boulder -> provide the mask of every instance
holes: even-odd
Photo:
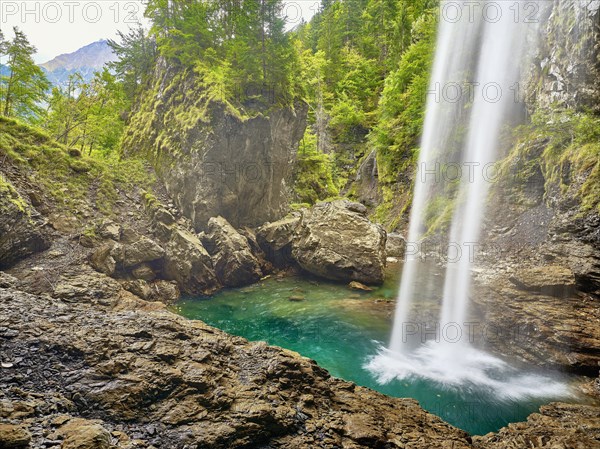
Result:
[[[120,238],[121,232],[121,227],[115,223],[111,220],[106,220],[100,224],[99,228],[98,233],[102,238],[107,239],[111,239],[117,242]]]
[[[406,243],[405,239],[401,234],[395,233],[388,233],[386,243],[386,255],[389,257],[393,257],[400,258],[404,257],[406,247]]]
[[[0,271],[0,288],[5,288],[14,287],[18,285],[19,281],[17,278],[9,274],[2,271]]]
[[[220,286],[217,278],[213,270],[213,266],[211,257],[195,234],[183,229],[176,228],[172,231],[170,240],[166,246],[166,255],[164,261],[163,273],[165,278],[169,280],[173,280],[177,282],[182,292],[193,295],[198,294],[210,294],[217,290]]]
[[[163,258],[165,255],[165,251],[162,247],[152,240],[146,237],[142,237],[130,244],[120,245],[122,244],[115,245],[111,253],[116,262],[125,269],[131,268],[140,264],[153,262]]]
[[[176,301],[180,298],[180,291],[176,282],[170,281],[161,280],[157,280],[152,283],[152,288],[154,295],[152,298],[153,300],[162,302],[168,304],[170,304]]]
[[[134,268],[131,272],[133,276],[137,279],[139,279],[147,281],[151,281],[155,279],[156,275],[153,269],[150,265],[146,264],[140,264]]]
[[[76,418],[69,421],[58,429],[57,434],[64,439],[61,446],[62,449],[110,449],[111,445],[111,434],[98,422],[88,420],[79,418]]]
[[[274,268],[272,262],[268,260],[265,253],[259,244],[257,238],[255,231],[247,227],[244,227],[237,230],[241,235],[245,237],[252,253],[258,260],[260,262],[260,266],[263,276],[272,272]]]
[[[294,236],[292,254],[300,266],[307,271],[325,278],[347,282],[356,281],[367,284],[379,284],[383,282],[386,258],[385,251],[386,233],[382,227],[369,221],[362,212],[357,212],[359,204],[346,201],[336,201],[316,204],[313,208],[304,210]]]
[[[0,448],[20,448],[29,447],[31,436],[29,432],[23,427],[19,425],[5,424],[0,424]]]
[[[105,243],[90,254],[89,261],[90,265],[96,270],[107,275],[111,276],[115,274],[116,266],[116,262],[114,258],[111,254],[115,243]]]
[[[93,302],[102,301],[116,297],[121,287],[116,280],[98,273],[85,266],[83,266],[76,271],[68,271],[59,277],[54,286],[54,296],[62,299],[68,302]]]
[[[155,222],[162,223],[166,225],[171,225],[175,222],[175,218],[169,210],[164,207],[160,206],[152,209],[152,217]]]
[[[149,301],[157,301],[167,304],[171,304],[179,299],[180,295],[180,292],[176,282],[172,281],[158,280],[151,282],[149,282],[139,279],[127,280],[121,281],[122,287],[126,290],[144,300]]]
[[[37,212],[21,197],[13,186],[0,176],[0,269],[7,268],[20,260],[33,254],[49,248],[50,244],[48,237],[42,229],[43,222]]]
[[[294,236],[294,232],[300,222],[300,215],[292,215],[280,220],[270,223],[265,224],[257,229],[256,234],[256,238],[267,259],[280,269],[295,263],[292,253],[292,243]]]
[[[80,227],[80,223],[75,216],[65,214],[56,212],[49,216],[49,221],[50,225],[57,231],[64,234],[72,234],[76,232]]]
[[[122,287],[126,290],[142,299],[149,301],[152,298],[153,292],[149,283],[143,280],[139,279],[131,280],[122,281]]]
[[[247,239],[235,230],[224,218],[219,216],[211,218],[208,223],[208,229],[203,238],[206,247],[211,254],[214,268],[219,281],[224,285],[228,287],[233,287],[247,285],[258,281],[262,276],[259,260],[253,254]]]

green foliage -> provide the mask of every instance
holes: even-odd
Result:
[[[401,180],[410,184],[410,176],[406,176],[413,168],[417,154],[417,145],[422,125],[426,91],[434,46],[436,24],[434,7],[436,2],[423,0],[408,2],[401,0],[335,0],[322,3],[322,9],[309,23],[302,26],[295,32],[294,45],[299,56],[300,73],[297,77],[302,97],[309,106],[309,123],[316,135],[318,151],[331,155],[334,165],[331,171],[335,185],[346,190],[346,181],[352,177],[363,156],[376,148],[382,199],[384,203],[375,210],[375,218],[387,223],[399,223],[400,217],[391,215],[406,212],[406,206],[391,204],[397,200],[405,202],[410,201],[405,189],[401,192],[391,186]]]
[[[191,0],[184,2],[169,2],[165,0],[150,0],[145,14],[152,20],[152,35],[156,40],[159,54],[170,61],[189,69],[194,69],[200,77],[200,82],[214,90],[216,98],[226,101],[243,103],[259,97],[275,94],[270,102],[288,104],[293,100],[292,71],[296,56],[285,29],[285,20],[282,14],[283,1],[279,0]]]
[[[80,203],[92,199],[100,211],[111,215],[114,203],[118,197],[117,193],[118,189],[131,190],[137,188],[150,188],[154,181],[154,177],[142,161],[133,159],[120,159],[116,154],[91,156],[84,155],[79,157],[70,155],[68,149],[40,130],[15,120],[0,116],[0,157],[24,168],[24,172],[31,173],[35,177],[35,181],[55,202],[57,207],[77,213]]]
[[[46,98],[46,93],[50,85],[42,69],[34,63],[33,56],[36,52],[36,48],[29,43],[25,34],[14,26],[14,39],[8,42],[0,32],[0,57],[7,57],[8,74],[0,76],[0,97],[1,113],[6,116],[17,117],[32,122],[38,122],[44,111],[41,104]]]
[[[102,72],[98,72],[90,83],[85,83],[79,74],[72,75],[64,88],[55,87],[52,92],[52,96],[49,103],[49,111],[44,126],[56,140],[69,147],[76,147],[90,155],[94,151],[104,155],[113,152],[117,152],[121,136],[124,129],[123,112],[128,106],[123,84],[117,82],[116,78],[105,68]]]
[[[151,74],[156,58],[156,43],[153,37],[148,36],[144,28],[140,24],[135,28],[130,29],[128,35],[118,30],[119,42],[109,39],[109,45],[117,57],[116,61],[109,63],[109,67],[114,71],[118,80],[122,83],[124,93],[131,102],[139,90],[140,86],[144,84]]]
[[[510,153],[502,162],[500,168],[506,188],[517,200],[523,187],[533,171],[539,166],[546,181],[545,192],[551,192],[555,187],[564,194],[571,192],[579,199],[581,213],[592,211],[600,212],[600,117],[591,113],[560,109],[540,110],[531,117],[531,122],[520,127],[515,131],[516,143]]]
[[[332,162],[329,155],[322,153],[317,150],[317,142],[316,135],[312,132],[310,128],[307,128],[299,150],[295,176],[294,188],[296,196],[300,203],[312,205],[321,200],[338,195],[339,191],[334,182],[332,174]]]
[[[384,182],[395,182],[399,172],[407,169],[415,163],[417,158],[417,146],[424,119],[425,101],[430,68],[432,61],[435,42],[435,28],[436,24],[435,15],[431,12],[427,12],[414,24],[413,33],[416,39],[403,55],[396,70],[391,73],[386,79],[384,88],[378,111],[378,121],[371,134],[370,139],[378,152],[378,164],[380,180]]]

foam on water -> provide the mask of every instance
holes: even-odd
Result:
[[[413,380],[419,378],[425,379],[447,387],[469,391],[476,390],[485,390],[494,395],[500,400],[513,401],[535,398],[567,397],[574,396],[568,386],[559,380],[536,374],[523,373],[512,367],[504,361],[485,352],[468,345],[458,344],[428,342],[409,354],[394,352],[384,347],[380,348],[379,353],[368,360],[364,366],[377,380],[381,384],[387,384],[395,380]]]

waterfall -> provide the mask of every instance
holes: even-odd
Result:
[[[552,381],[540,385],[540,377],[519,374],[503,361],[471,346],[467,327],[472,268],[484,217],[489,186],[494,179],[495,162],[499,159],[501,134],[504,127],[511,124],[519,107],[519,88],[531,54],[535,49],[536,28],[543,17],[543,2],[521,1],[442,1],[435,56],[429,88],[408,235],[407,256],[404,263],[390,344],[365,365],[383,383],[410,377],[423,377],[446,384],[476,384],[509,396],[547,393],[562,388]],[[451,207],[451,222],[447,238],[446,264],[440,314],[435,331],[439,337],[423,341],[423,328],[416,332],[412,314],[420,298],[441,294],[433,288],[434,282],[425,283],[427,291],[416,290],[428,274],[421,260],[425,252],[418,246],[426,236],[426,221],[435,198],[439,204]]]
[[[423,240],[425,213],[428,204],[438,191],[446,192],[450,179],[459,183],[454,201],[458,203],[454,210],[450,229],[440,328],[455,327],[455,333],[464,336],[473,255],[481,228],[488,189],[498,155],[498,144],[501,128],[514,109],[521,80],[522,64],[527,60],[525,44],[535,23],[524,19],[523,12],[532,2],[453,2],[441,3],[438,41],[428,99],[408,237],[409,243]],[[390,349],[395,352],[404,352],[407,348],[404,332],[415,297],[414,287],[419,273],[419,258],[409,258],[404,266]],[[453,148],[449,140],[455,140],[456,130],[463,123],[467,124],[467,136]],[[454,170],[452,178],[445,171],[450,165]]]

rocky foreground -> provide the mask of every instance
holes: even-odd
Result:
[[[394,399],[331,377],[313,362],[292,352],[230,336],[198,321],[189,321],[165,310],[161,304],[144,302],[125,292],[71,300],[26,294],[8,286],[16,282],[5,277],[0,295],[2,377],[0,381],[0,415],[5,424],[0,426],[0,447],[9,447],[120,448],[146,447],[169,448],[199,447],[214,448],[263,447],[360,447],[467,448],[472,446],[467,435],[421,409],[413,399]]]
[[[600,447],[600,414],[595,406],[556,404],[543,407],[540,415],[532,415],[526,423],[514,424],[496,434],[473,438],[421,409],[415,400],[391,398],[330,376],[314,362],[293,352],[231,336],[197,321],[187,320],[166,310],[161,303],[143,301],[119,287],[117,281],[87,269],[63,277],[59,294],[37,295],[22,292],[17,279],[2,273],[0,284],[0,356],[2,365],[0,383],[0,447],[69,448],[349,448],[593,448]],[[85,280],[89,286],[87,290],[79,285]]]

